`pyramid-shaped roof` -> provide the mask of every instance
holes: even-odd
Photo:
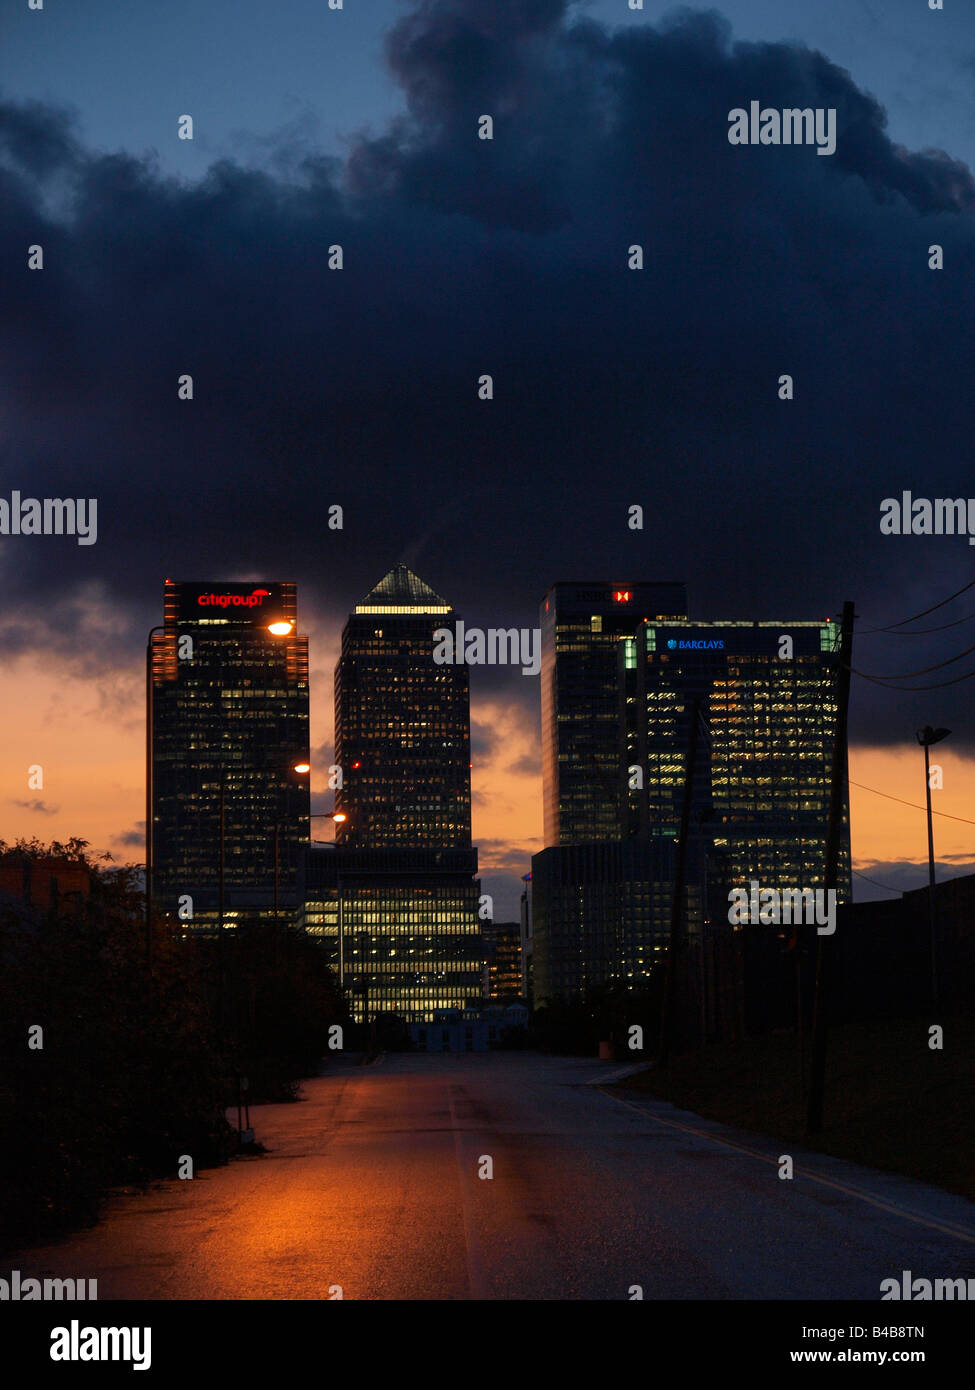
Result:
[[[394,566],[374,587],[356,607],[356,613],[445,613],[451,611],[451,605],[403,563]]]

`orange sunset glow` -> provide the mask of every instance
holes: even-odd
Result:
[[[141,862],[144,807],[144,691],[138,662],[128,674],[99,679],[64,676],[31,655],[8,661],[0,678],[0,717],[5,728],[18,730],[16,740],[6,739],[0,754],[0,774],[4,791],[3,838],[65,839],[75,834],[121,862]],[[481,872],[525,873],[532,854],[542,847],[541,774],[537,766],[537,732],[519,705],[479,696],[475,685],[471,702],[472,725],[491,731],[491,752],[475,759],[472,775],[474,843],[480,846]],[[907,744],[896,748],[851,747],[850,758],[853,866],[883,882],[883,864],[925,862],[924,779],[921,750]],[[944,788],[933,791],[936,859],[958,871],[975,861],[975,826],[964,822],[975,802],[975,761],[952,752],[950,742],[938,750]],[[324,645],[319,640],[312,668],[312,748],[326,749],[332,737],[332,654],[337,651],[337,637]],[[28,767],[42,767],[43,788],[28,787]],[[858,783],[915,805],[904,805],[860,788]],[[313,764],[313,791],[325,787]],[[860,897],[863,881],[854,879],[854,893]]]

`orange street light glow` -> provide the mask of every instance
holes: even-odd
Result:
[[[303,774],[310,772],[311,768],[309,763],[302,762],[294,765],[294,770],[296,773]]]
[[[267,625],[268,631],[272,634],[278,636],[288,635],[291,631],[293,627],[293,622],[282,620],[272,622]]]
[[[332,818],[334,822],[340,823],[345,822],[347,818],[346,814],[340,812],[334,814]]]

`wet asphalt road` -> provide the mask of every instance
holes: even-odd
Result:
[[[522,1054],[439,1056],[388,1055],[369,1068],[342,1061],[306,1085],[304,1103],[254,1108],[251,1122],[269,1153],[111,1200],[101,1225],[63,1241],[10,1257],[6,1267],[37,1276],[98,1278],[98,1299],[324,1299],[340,1291],[345,1299],[628,1299],[638,1285],[645,1299],[879,1299],[881,1281],[906,1269],[928,1278],[975,1277],[975,1205],[919,1184],[795,1149],[796,1178],[783,1182],[776,1162],[782,1146],[627,1093],[598,1088],[621,1069],[608,1063]]]

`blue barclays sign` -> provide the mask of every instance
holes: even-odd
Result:
[[[725,650],[726,644],[723,639],[672,639],[667,640],[667,650],[716,650],[721,651]]]

